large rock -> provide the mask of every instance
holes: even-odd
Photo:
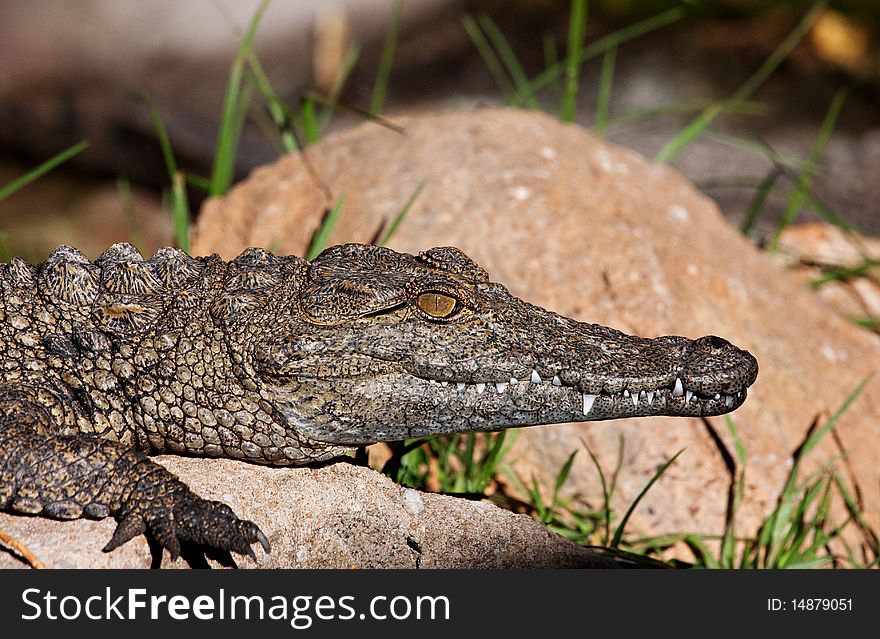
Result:
[[[257,521],[270,540],[273,550],[267,557],[257,545],[257,564],[246,558],[237,558],[241,567],[324,568],[477,568],[608,567],[612,562],[551,533],[527,516],[514,514],[487,503],[424,493],[398,486],[369,469],[342,463],[319,469],[277,469],[253,466],[230,460],[201,460],[167,456],[156,458],[203,496],[224,500],[241,516]],[[114,520],[61,522],[0,514],[0,529],[26,545],[47,567],[66,568],[80,567],[143,568],[151,566],[151,553],[143,535],[108,554],[99,551],[115,529]],[[0,552],[0,568],[25,566],[10,554]],[[162,566],[187,567],[183,560],[171,563],[166,552]]]
[[[303,255],[327,205],[325,184],[333,199],[345,196],[344,208],[329,242],[367,241],[399,211],[421,181],[426,186],[389,246],[412,253],[436,245],[457,245],[518,296],[563,314],[639,334],[720,335],[753,352],[762,368],[747,403],[732,416],[748,452],[747,482],[738,531],[752,530],[772,506],[791,464],[791,456],[816,418],[831,414],[869,373],[880,365],[878,341],[831,313],[725,222],[714,205],[676,172],[601,140],[583,129],[535,112],[487,110],[400,119],[403,135],[371,124],[326,139],[308,150],[309,167],[296,155],[257,170],[226,197],[206,203],[193,247],[196,254],[217,252],[229,259],[249,245],[270,247],[277,252]],[[686,451],[647,496],[631,524],[643,533],[678,531],[718,532],[723,525],[730,476],[707,428],[698,420],[656,418],[525,429],[512,452],[525,479],[535,472],[548,486],[570,452],[588,443],[606,469],[613,466],[621,434],[627,444],[615,507],[625,508],[663,461],[682,448]],[[829,436],[810,458],[816,464],[845,450],[845,475],[859,486],[869,522],[880,524],[880,381],[874,378],[838,424],[836,441]],[[601,504],[599,482],[586,454],[580,454],[567,485],[595,506]],[[721,417],[709,420],[729,450],[734,446]]]

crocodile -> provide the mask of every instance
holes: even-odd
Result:
[[[239,519],[227,504],[202,498],[149,456],[160,453],[233,458],[274,466],[299,465],[333,459],[363,445],[447,433],[496,430],[516,426],[650,416],[713,416],[741,406],[759,370],[755,357],[719,337],[637,337],[600,325],[576,321],[518,299],[457,248],[439,247],[412,255],[373,245],[347,244],[329,247],[311,262],[252,247],[228,263],[216,255],[197,258],[167,246],[146,260],[130,244],[115,244],[93,262],[73,247],[61,246],[37,266],[16,257],[0,268],[0,510],[59,519],[114,517],[118,525],[103,550],[108,552],[142,533],[178,558],[183,544],[252,556],[258,542],[268,554],[271,544],[255,522]]]

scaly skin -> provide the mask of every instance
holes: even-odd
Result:
[[[0,270],[0,509],[64,519],[113,516],[119,523],[107,551],[146,531],[177,557],[181,540],[252,555],[251,545],[259,541],[268,553],[268,542],[255,523],[239,520],[225,504],[203,500],[145,455],[172,452],[277,465],[304,464],[336,457],[359,445],[433,434],[499,429],[514,426],[658,415],[714,416],[737,409],[758,372],[754,357],[719,338],[633,337],[607,327],[574,321],[516,299],[457,248],[434,248],[416,257],[377,247],[352,244],[329,248],[311,263],[252,248],[228,264],[216,256],[195,259],[168,247],[146,261],[129,245],[117,244],[92,263],[74,248],[60,247],[42,264],[31,267],[17,258]]]

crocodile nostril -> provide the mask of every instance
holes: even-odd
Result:
[[[716,355],[719,351],[723,351],[730,348],[731,346],[730,342],[722,338],[715,336],[706,336],[699,339],[700,344],[711,349]]]

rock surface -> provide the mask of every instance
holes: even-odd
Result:
[[[204,460],[165,456],[156,458],[202,495],[225,501],[241,516],[257,521],[270,540],[273,551],[267,556],[256,546],[257,562],[236,556],[240,567],[325,568],[482,568],[607,567],[610,561],[547,531],[545,527],[527,516],[514,514],[484,502],[475,502],[448,496],[422,493],[398,486],[372,470],[341,463],[318,469],[277,469],[254,466],[230,460]],[[26,545],[47,567],[147,568],[151,565],[151,552],[143,535],[107,555],[100,550],[115,528],[114,520],[61,522],[0,514],[0,528]],[[0,553],[0,568],[23,567],[23,563],[8,553]],[[186,561],[171,562],[166,551],[162,567],[187,567]]]
[[[858,320],[880,330],[880,265],[880,238],[863,236],[855,232],[844,233],[840,228],[827,223],[811,223],[787,227],[780,236],[779,257],[795,276],[808,285],[824,277],[827,273],[848,272],[848,276],[813,287],[818,297],[842,317]]]
[[[874,338],[837,317],[725,222],[716,207],[676,172],[542,114],[507,109],[401,118],[404,135],[371,124],[328,138],[308,150],[309,167],[296,155],[257,170],[227,197],[206,203],[192,250],[197,254],[216,252],[230,259],[247,246],[258,245],[303,256],[328,204],[324,189],[346,202],[329,242],[368,241],[401,209],[422,181],[426,185],[389,245],[413,253],[435,245],[458,245],[517,296],[566,315],[640,334],[720,335],[753,352],[762,369],[745,405],[732,416],[748,452],[747,484],[737,530],[751,532],[769,511],[791,465],[791,457],[813,422],[834,412],[863,379],[880,367],[880,346]],[[673,531],[719,532],[723,525],[730,476],[706,426],[697,420],[657,418],[588,424],[545,426],[523,430],[512,453],[525,480],[535,473],[548,487],[570,452],[587,442],[607,470],[613,467],[621,435],[626,444],[615,507],[622,512],[662,462],[684,447],[685,452],[641,504],[630,525],[646,534]],[[870,524],[880,524],[880,380],[874,377],[838,424],[836,438],[827,437],[810,458],[813,466],[845,450],[844,474],[858,486]],[[599,480],[585,453],[580,453],[567,486],[594,506],[601,504]],[[722,418],[709,421],[729,451],[734,448]]]

